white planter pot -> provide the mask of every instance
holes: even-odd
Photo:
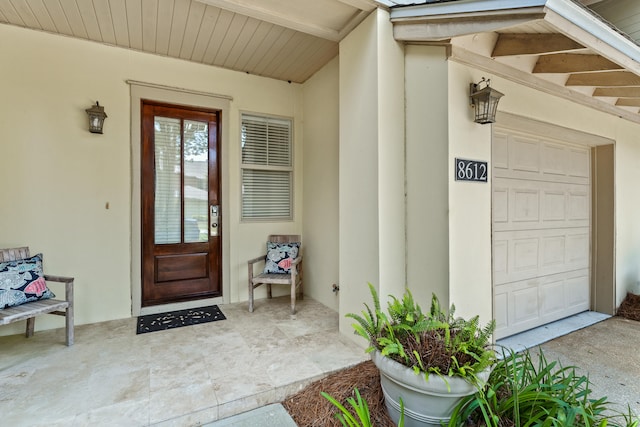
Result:
[[[423,373],[417,374],[411,369],[383,355],[377,350],[370,357],[381,372],[381,383],[387,409],[393,421],[397,424],[400,417],[400,396],[404,404],[405,422],[405,427],[421,427],[426,426],[441,427],[442,423],[447,424],[455,407],[464,397],[474,394],[477,390],[475,386],[460,377],[446,377],[446,380],[434,374],[430,375],[427,382]],[[484,384],[490,375],[490,368],[478,374],[479,381]]]

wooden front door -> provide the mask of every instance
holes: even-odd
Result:
[[[143,101],[142,116],[142,306],[147,306],[203,298],[221,296],[221,245],[222,237],[219,171],[219,112]]]

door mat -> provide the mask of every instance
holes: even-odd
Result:
[[[211,306],[167,312],[163,313],[139,316],[137,324],[137,334],[152,332],[187,326],[221,320],[227,319],[216,304]]]

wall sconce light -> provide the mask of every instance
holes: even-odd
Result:
[[[102,134],[104,121],[107,116],[104,111],[104,107],[99,105],[98,101],[95,102],[97,103],[90,108],[85,110],[88,115],[89,119],[89,131],[92,133],[97,133]]]
[[[474,122],[482,124],[494,123],[499,100],[504,94],[490,87],[490,79],[488,80],[483,77],[478,84],[470,83],[470,91],[471,105],[475,110],[475,117]],[[480,85],[484,83],[484,88],[480,89]]]

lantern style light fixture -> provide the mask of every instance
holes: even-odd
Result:
[[[474,122],[482,124],[493,123],[495,122],[496,113],[499,100],[504,94],[490,87],[490,79],[485,79],[484,76],[478,84],[470,83],[470,91],[471,105],[475,110],[475,115]],[[481,84],[484,84],[484,88],[480,89]]]
[[[99,105],[99,101],[96,101],[96,104],[91,107],[85,110],[88,115],[89,119],[89,131],[92,133],[96,133],[103,134],[103,126],[105,118],[107,118],[107,115],[104,111],[104,107]]]

